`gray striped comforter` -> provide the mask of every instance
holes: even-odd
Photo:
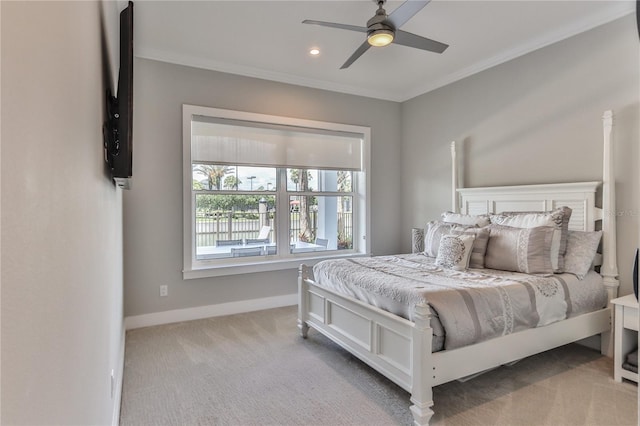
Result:
[[[411,320],[415,304],[427,303],[434,315],[431,325],[434,330],[434,350],[452,349],[529,328],[543,326],[579,314],[603,308],[608,301],[600,275],[592,271],[581,281],[571,274],[556,274],[549,276],[532,275],[486,269],[470,269],[466,271],[457,271],[436,267],[435,259],[419,254],[409,254],[323,261],[314,266],[314,278],[318,285],[340,292]]]

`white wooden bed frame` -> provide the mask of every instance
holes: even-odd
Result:
[[[413,322],[341,294],[317,286],[313,280],[311,268],[301,264],[299,269],[298,286],[299,293],[298,324],[302,336],[306,338],[310,326],[316,329],[410,393],[411,409],[415,425],[427,425],[433,413],[432,387],[459,379],[569,343],[600,334],[602,352],[608,354],[611,346],[611,307],[581,315],[542,327],[523,331],[457,349],[431,353],[432,333],[429,310],[426,305],[416,305]],[[453,177],[453,208],[457,211],[460,197],[461,212],[472,214],[505,211],[546,210],[565,205],[573,208],[570,229],[593,230],[596,221],[601,220],[603,233],[603,261],[601,270],[610,300],[616,297],[618,287],[616,259],[615,220],[615,197],[611,150],[612,112],[607,110],[603,116],[604,134],[603,209],[595,207],[595,193],[601,182],[596,182],[457,189],[457,171],[455,157],[455,143],[452,143]]]

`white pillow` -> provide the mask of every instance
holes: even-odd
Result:
[[[426,226],[424,232],[424,254],[430,257],[436,257],[438,252],[438,248],[440,244],[441,237],[450,233],[453,224],[449,224],[439,221],[430,221]]]
[[[449,223],[453,223],[461,225],[474,226],[482,227],[486,226],[490,224],[489,215],[471,215],[455,213],[450,211],[448,211],[441,214],[442,221]]]
[[[602,231],[585,232],[583,231],[569,231],[567,247],[567,251],[565,255],[565,272],[571,273],[575,275],[582,281],[590,269],[596,255],[598,246],[602,235]]]
[[[441,238],[436,259],[436,265],[447,269],[463,271],[467,269],[473,248],[473,244],[475,239],[474,235],[464,235],[445,235]]]

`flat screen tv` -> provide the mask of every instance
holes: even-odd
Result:
[[[133,2],[129,1],[128,6],[120,13],[120,64],[118,78],[117,97],[107,92],[107,119],[104,125],[104,137],[105,159],[111,172],[112,178],[118,186],[124,189],[130,189],[132,174],[132,154],[133,142],[132,138],[133,122]]]
[[[638,299],[638,273],[639,275],[638,265],[640,253],[640,249],[636,249],[633,267],[633,275],[632,280],[633,284],[633,288],[636,299]]]
[[[640,0],[636,0],[636,22],[639,38],[640,36]]]

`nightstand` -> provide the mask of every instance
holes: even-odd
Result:
[[[614,323],[614,380],[620,382],[624,378],[638,383],[638,373],[623,369],[622,365],[627,354],[637,347],[638,341],[638,313],[639,305],[637,300],[633,294],[611,300],[611,303],[615,306]]]

